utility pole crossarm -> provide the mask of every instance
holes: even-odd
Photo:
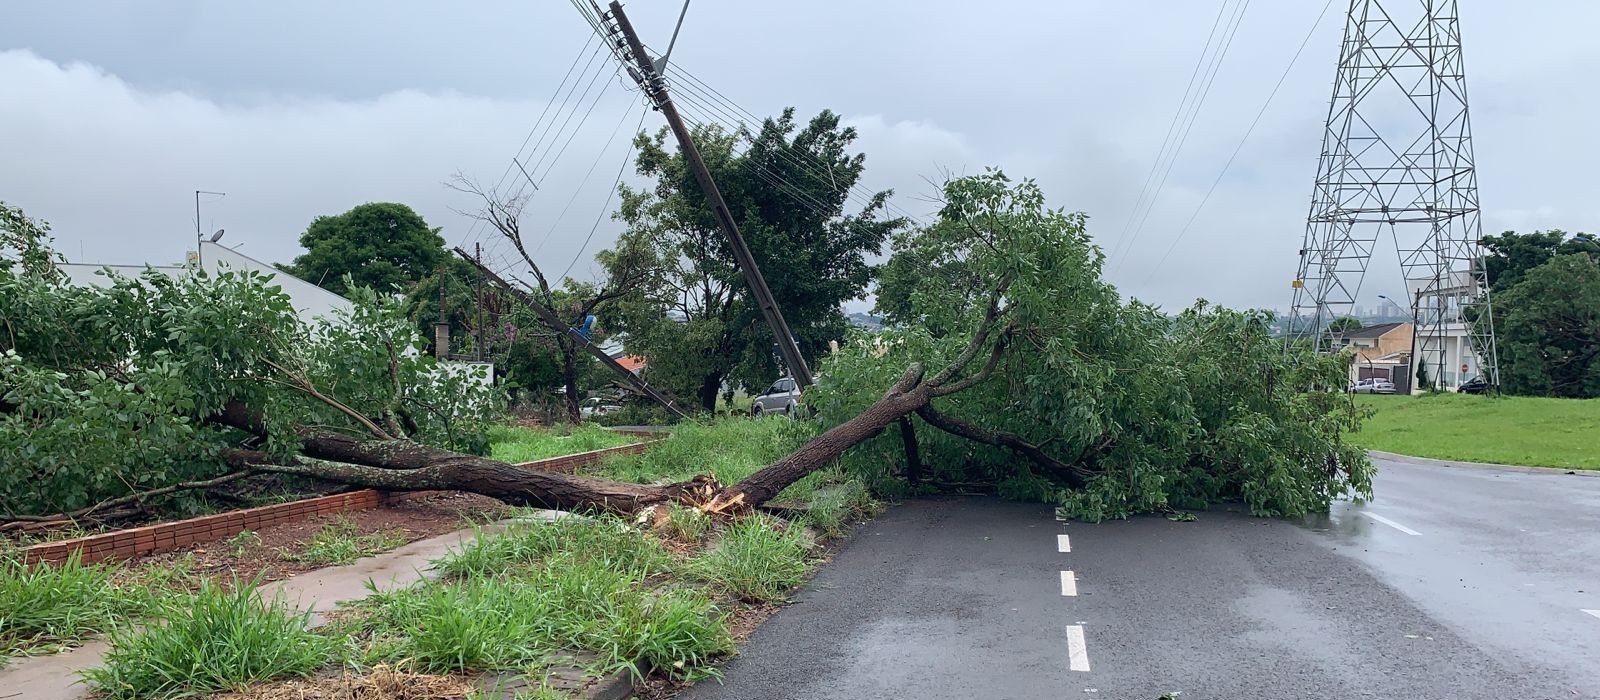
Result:
[[[660,75],[624,12],[620,3],[614,0],[609,4],[610,14],[602,19],[611,21],[609,41],[617,41],[619,47],[624,47],[635,63],[629,72],[667,121],[679,144],[680,151],[706,197],[720,226],[728,239],[737,265],[741,270],[763,316],[772,333],[791,375],[802,389],[814,384],[814,380],[794,338],[772,296],[769,288],[730,211],[673,102]]]
[[[455,252],[463,259],[474,265],[481,275],[503,288],[533,311],[553,330],[564,333],[578,345],[619,375],[640,391],[680,418],[689,418],[687,414],[675,405],[672,400],[651,386],[641,378],[623,366],[602,349],[592,343],[588,337],[559,318],[554,312],[522,290],[516,288],[463,249],[456,247]]]

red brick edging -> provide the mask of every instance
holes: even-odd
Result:
[[[34,545],[21,550],[24,562],[46,562],[57,563],[67,560],[73,552],[80,552],[83,564],[169,552],[192,545],[217,541],[243,532],[306,519],[314,516],[370,509],[426,493],[383,493],[369,488],[356,491],[216,514]],[[640,454],[661,436],[652,434],[636,434],[652,440],[525,463],[518,466],[543,470],[569,473],[579,468],[594,465],[613,455]]]

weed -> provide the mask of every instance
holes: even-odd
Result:
[[[397,532],[389,531],[360,535],[358,525],[342,515],[338,520],[323,527],[306,542],[297,553],[280,548],[280,554],[284,559],[321,566],[346,565],[362,558],[383,552],[406,543],[407,539]]]
[[[596,518],[565,517],[549,522],[538,522],[515,526],[505,532],[491,535],[481,530],[470,544],[435,563],[436,568],[447,576],[458,578],[494,576],[525,568],[558,554],[563,557],[596,561],[636,579],[642,579],[671,570],[672,558],[658,540],[643,536],[624,521],[614,516],[601,516]]]
[[[807,536],[800,528],[786,525],[769,516],[757,515],[741,520],[728,527],[717,544],[694,560],[689,567],[691,574],[743,600],[753,602],[769,602],[781,600],[789,590],[803,581],[808,569],[807,553],[810,546]]]
[[[0,666],[7,656],[28,653],[51,652],[111,629],[146,608],[143,601],[132,591],[113,585],[113,568],[96,564],[84,564],[75,552],[64,562],[54,565],[41,563],[25,564],[18,558],[0,559]]]
[[[261,544],[262,540],[258,534],[250,530],[245,530],[224,541],[224,545],[228,547],[231,554],[234,558],[242,558],[248,550]]]
[[[173,606],[162,621],[140,630],[122,629],[111,634],[111,648],[102,665],[82,673],[88,684],[109,700],[183,697],[230,689],[278,677],[307,675],[331,660],[334,640],[308,631],[309,613],[296,613],[280,600],[262,603],[253,584],[235,581],[231,591],[205,581],[184,606]]]
[[[843,536],[852,517],[871,512],[876,504],[860,481],[846,478],[840,471],[834,484],[816,489],[808,501],[804,522],[830,538]]]
[[[672,539],[688,544],[697,544],[710,529],[712,522],[710,516],[702,511],[675,503],[666,505],[666,518],[661,531]]]

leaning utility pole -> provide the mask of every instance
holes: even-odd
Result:
[[[719,224],[728,238],[737,265],[743,273],[754,298],[775,338],[780,352],[793,378],[802,389],[813,384],[814,380],[784,319],[719,189],[714,181],[673,102],[655,62],[650,58],[617,0],[609,4],[610,12],[600,18],[607,23],[608,40],[616,41],[616,47],[628,51],[636,65],[629,68],[629,72],[653,103],[654,108],[662,113],[675,136],[685,160],[705,195]]]
[[[1413,305],[1415,351],[1410,361],[1413,380],[1419,363],[1433,364],[1432,381],[1459,385],[1474,370],[1492,385],[1498,385],[1497,356],[1490,296],[1482,261],[1480,209],[1456,0],[1351,0],[1333,94],[1323,136],[1323,147],[1296,278],[1289,321],[1288,343],[1303,342],[1322,352],[1330,350],[1326,329],[1329,323],[1352,309],[1378,241],[1387,236],[1394,244]]]

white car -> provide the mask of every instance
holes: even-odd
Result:
[[[797,383],[792,377],[783,377],[778,380],[763,393],[753,398],[752,403],[751,414],[756,417],[771,414],[793,415],[798,408],[800,397]]]
[[[587,419],[607,415],[621,411],[622,406],[607,401],[601,397],[591,397],[583,401],[580,405],[580,417]]]
[[[1351,393],[1394,393],[1395,389],[1395,385],[1389,380],[1380,378],[1361,379],[1350,387]]]

